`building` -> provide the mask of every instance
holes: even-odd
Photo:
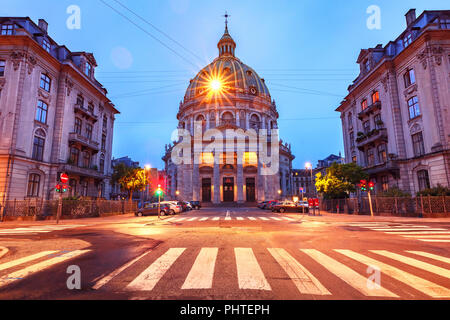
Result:
[[[292,169],[293,196],[302,196],[310,198],[316,196],[315,182],[317,171],[318,173],[317,169],[312,169],[312,177],[311,174],[311,169]]]
[[[326,158],[322,160],[318,160],[316,171],[316,173],[320,172],[323,176],[327,174],[326,170],[334,163],[340,164],[344,164],[345,163],[345,159],[341,156],[341,153],[339,153],[339,156],[332,154]]]
[[[230,35],[226,22],[225,32],[218,44],[219,56],[210,64],[204,68],[191,80],[183,101],[181,102],[177,117],[179,121],[178,132],[188,132],[182,141],[192,141],[193,145],[200,145],[200,151],[196,148],[186,151],[188,159],[193,159],[190,164],[173,162],[173,156],[180,144],[180,140],[166,147],[164,158],[167,181],[167,190],[169,197],[187,200],[197,200],[214,203],[231,202],[243,203],[275,199],[292,195],[291,174],[293,157],[290,145],[278,139],[278,113],[264,80],[251,68],[239,60],[235,55],[236,44]],[[212,139],[202,138],[202,133],[206,136],[211,132],[226,139],[235,133],[241,137],[247,135],[248,144],[242,145],[232,142],[232,146],[225,145],[224,152],[217,150],[206,152],[206,148]],[[261,144],[266,144],[272,158],[270,168],[263,163]],[[258,148],[251,148],[249,140],[259,138]],[[275,165],[277,169],[275,173],[267,174]],[[187,145],[191,149],[191,142]]]
[[[71,194],[92,197],[105,197],[109,194],[111,170],[111,156],[115,115],[119,113],[107,96],[107,91],[95,78],[95,70],[97,63],[92,53],[82,52],[72,52],[63,45],[57,44],[47,33],[48,24],[42,18],[37,25],[29,18],[14,18],[2,17],[0,23],[0,201],[33,198],[51,199],[57,197],[54,191],[58,172],[68,172]]]
[[[450,152],[449,148],[450,126],[449,102],[450,98],[450,11],[425,11],[417,18],[414,8],[406,13],[406,29],[393,41],[389,42],[386,46],[378,45],[374,48],[362,49],[356,62],[360,65],[360,74],[348,89],[349,93],[337,109],[341,114],[346,160],[363,166],[377,184],[378,191],[386,190],[393,185],[412,193],[435,185],[449,186],[450,176]]]
[[[117,164],[121,163],[128,167],[133,168],[139,168],[139,162],[134,161],[130,158],[128,156],[124,156],[126,157],[123,157],[115,159],[113,158],[111,162],[112,168],[114,168]]]

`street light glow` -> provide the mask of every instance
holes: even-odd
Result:
[[[144,168],[146,168],[144,169],[148,171],[152,168],[151,165],[147,164],[147,166],[146,164]]]
[[[312,169],[312,164],[308,162],[305,164],[305,168],[308,169]]]

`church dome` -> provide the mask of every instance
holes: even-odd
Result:
[[[194,99],[201,99],[211,93],[212,90],[220,90],[223,96],[248,95],[257,96],[265,99],[270,102],[271,96],[263,78],[260,78],[258,74],[251,68],[235,57],[235,52],[236,44],[230,35],[226,26],[224,34],[218,43],[219,55],[213,62],[201,70],[191,81],[184,98],[185,102]]]

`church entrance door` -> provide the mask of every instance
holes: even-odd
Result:
[[[202,202],[211,202],[211,179],[209,178],[206,178],[202,179]]]
[[[223,201],[226,202],[234,202],[234,178],[232,177],[227,177],[223,179]]]
[[[246,198],[247,202],[255,202],[256,197],[255,188],[255,178],[247,178],[246,181]]]

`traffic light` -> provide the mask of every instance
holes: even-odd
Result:
[[[161,196],[163,193],[163,189],[162,191],[161,185],[158,185],[158,187],[155,193],[157,196]]]
[[[66,193],[68,190],[68,189],[67,185],[63,185],[62,188],[62,193]]]
[[[61,193],[61,188],[62,190],[61,185],[60,186],[59,184],[55,186],[55,189],[56,193]]]
[[[365,180],[361,180],[360,182],[360,186],[359,184],[361,191],[365,192],[366,190],[367,192],[367,181]]]
[[[375,184],[374,182],[369,182],[368,187],[369,185],[369,190],[372,191],[374,190]]]

